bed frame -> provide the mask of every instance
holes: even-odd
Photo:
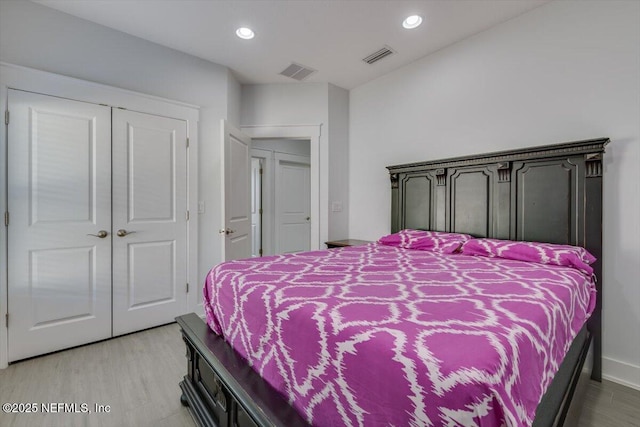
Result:
[[[602,161],[607,138],[590,140],[387,167],[391,180],[391,232],[407,228],[467,233],[479,237],[548,242],[583,246],[599,259],[593,266],[597,277],[598,299],[594,313],[573,343],[550,387],[538,407],[534,427],[563,426],[590,345],[593,340],[593,362],[591,379],[601,381],[602,237]],[[202,426],[289,426],[308,425],[280,394],[273,389],[221,338],[210,331],[203,320],[194,313],[177,317],[186,346],[187,374],[181,382],[182,403],[189,406],[196,422]]]

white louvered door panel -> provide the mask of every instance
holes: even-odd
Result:
[[[187,145],[187,122],[180,120],[125,110],[113,109],[113,120],[113,328],[114,336],[173,321],[175,317],[185,312],[187,301],[186,285],[187,281]]]
[[[111,111],[108,107],[16,90],[9,90],[8,103],[11,119],[8,129],[8,207],[11,216],[8,231],[8,299],[9,315],[8,348],[9,362],[110,337],[111,331]]]

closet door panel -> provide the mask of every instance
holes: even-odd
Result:
[[[11,119],[8,129],[8,209],[10,213],[8,232],[9,362],[20,359],[111,337],[111,113],[108,107],[16,90],[9,90],[9,107]]]
[[[186,309],[187,258],[187,235],[186,128],[186,121],[123,110],[113,110],[113,277],[113,320],[114,336],[172,321]]]

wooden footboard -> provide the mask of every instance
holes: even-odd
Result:
[[[223,339],[212,332],[200,317],[193,313],[176,318],[181,330],[186,347],[187,373],[180,385],[182,392],[181,402],[190,408],[194,418],[199,426],[234,427],[262,427],[273,426],[292,427],[309,425],[288,403],[285,399],[254,371]],[[539,405],[533,427],[558,427],[563,426],[575,390],[580,377],[591,339],[585,326],[574,341],[552,384]]]
[[[279,426],[285,427],[304,426],[309,425],[288,403],[285,399],[258,375],[223,339],[212,332],[200,317],[193,313],[176,318],[181,330],[186,347],[187,373],[180,385],[182,392],[181,402],[190,408],[194,418],[199,426],[234,427]]]
[[[538,406],[535,419],[532,427],[563,426],[570,409],[573,404],[579,404],[582,402],[573,402],[574,393],[580,380],[589,381],[581,375],[592,338],[592,336],[585,325],[574,340],[551,384]],[[573,425],[573,423],[567,423],[567,425]]]

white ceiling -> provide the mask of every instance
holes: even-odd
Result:
[[[315,82],[329,82],[346,89],[350,89],[392,71],[451,44],[539,6],[550,0],[275,0],[36,0],[42,4],[85,19],[228,67],[233,70],[241,83],[295,82],[278,74],[292,62],[319,70],[304,81]],[[397,53],[371,65],[364,63],[361,59],[386,45],[390,46]],[[415,30],[405,30],[400,23],[410,14],[420,14],[424,19],[423,24]],[[241,26],[251,27],[257,35],[253,40],[242,40],[235,36],[235,30]]]

